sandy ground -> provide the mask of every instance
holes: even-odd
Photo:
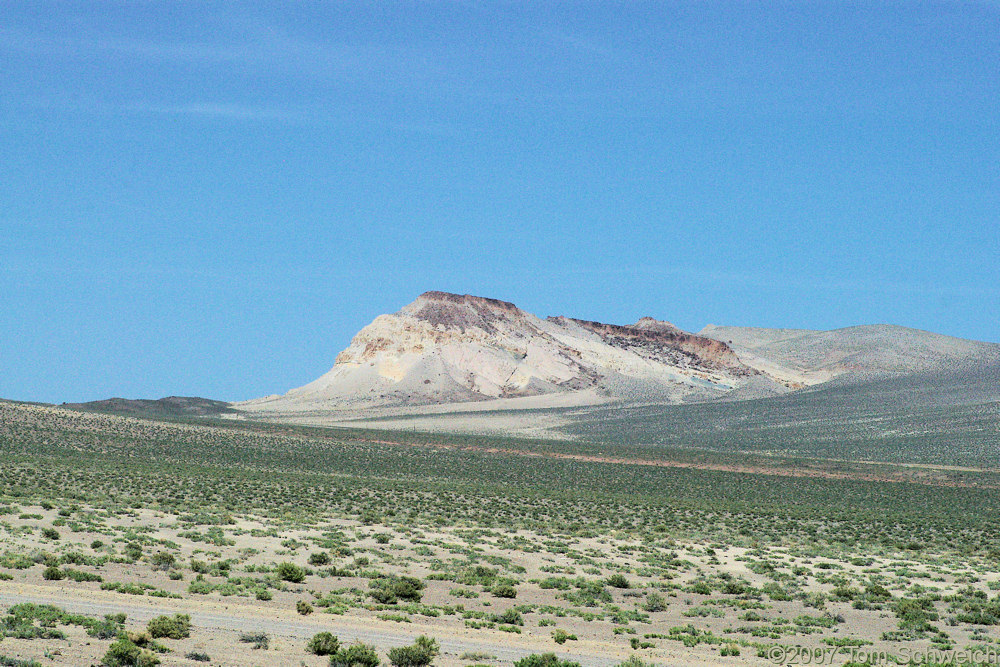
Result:
[[[497,533],[458,528],[422,530],[337,520],[310,526],[246,516],[220,528],[221,544],[208,544],[190,533],[209,528],[182,524],[175,516],[147,510],[102,518],[83,531],[59,527],[59,541],[42,540],[39,529],[58,521],[57,509],[33,506],[3,517],[0,548],[4,554],[113,554],[141,534],[150,540],[142,558],[133,562],[110,560],[99,566],[79,565],[74,568],[100,574],[106,582],[133,582],[179,598],[161,598],[104,590],[96,582],[44,581],[41,564],[19,569],[0,567],[9,580],[0,581],[0,615],[11,605],[27,602],[55,605],[67,611],[96,617],[122,612],[128,615],[126,629],[140,632],[154,615],[184,613],[192,617],[192,636],[182,640],[161,640],[172,652],[162,655],[163,665],[202,665],[184,657],[191,650],[209,654],[212,665],[321,666],[327,659],[306,653],[305,644],[316,632],[331,631],[345,643],[358,640],[375,645],[384,661],[389,648],[409,644],[421,633],[438,639],[443,650],[435,665],[455,667],[476,663],[503,666],[531,653],[555,652],[589,667],[615,666],[633,654],[628,638],[656,637],[638,656],[656,665],[709,665],[770,664],[745,643],[739,657],[720,656],[721,644],[689,647],[665,637],[671,628],[691,625],[731,642],[752,639],[741,627],[779,622],[793,628],[795,619],[834,614],[844,619],[829,630],[781,636],[778,643],[820,648],[825,637],[851,637],[874,643],[875,648],[891,649],[894,645],[879,638],[897,628],[897,619],[889,610],[856,610],[847,602],[829,602],[823,612],[798,599],[783,602],[747,600],[762,619],[748,621],[738,598],[690,592],[689,583],[709,576],[736,579],[759,588],[772,580],[752,563],[769,562],[784,572],[803,567],[810,573],[802,580],[810,593],[829,593],[834,585],[830,573],[861,584],[874,570],[891,576],[904,570],[908,578],[953,590],[974,573],[961,563],[948,565],[874,559],[859,563],[800,554],[778,547],[761,550],[690,543],[653,548],[641,542],[607,535],[564,540],[525,532]],[[353,552],[347,559],[364,558],[370,569],[419,577],[426,585],[421,608],[442,609],[459,605],[472,612],[499,613],[525,604],[528,608],[518,635],[491,628],[471,628],[458,613],[429,616],[403,608],[373,609],[368,594],[370,579],[357,576],[321,576],[317,566],[304,582],[273,590],[273,599],[261,601],[249,595],[194,594],[188,588],[195,578],[188,565],[195,558],[211,563],[233,561],[231,577],[259,577],[260,567],[286,560],[306,566],[308,555],[316,553],[316,541],[333,534],[343,535]],[[112,642],[88,637],[79,626],[61,626],[68,640],[20,640],[8,637],[0,641],[0,655],[45,660],[44,664],[75,666],[96,664]],[[435,572],[462,572],[472,553],[480,563],[493,563],[516,579],[517,599],[499,599],[478,586],[433,578]],[[627,589],[608,587],[610,603],[590,607],[567,601],[561,589],[542,588],[538,582],[552,576],[603,582],[615,572],[625,572],[631,584]],[[650,594],[661,591],[666,606],[639,622],[613,623],[608,615],[612,609],[641,611]],[[296,612],[296,604],[347,593],[359,600],[335,615],[319,607],[307,617]],[[655,575],[645,569],[644,553],[678,559],[676,570]],[[164,549],[177,555],[176,580],[151,565],[151,556]],[[244,632],[266,632],[271,640],[268,650],[255,650],[238,638]],[[557,626],[579,638],[558,646],[550,634]],[[951,628],[959,647],[975,640],[963,629]],[[205,575],[206,582],[226,583],[226,576]],[[985,589],[988,580],[977,571],[979,585]],[[89,546],[99,537],[106,545],[96,549]],[[86,521],[87,507],[73,513]],[[386,612],[407,622],[380,618]],[[475,595],[454,597],[456,588]],[[338,566],[348,566],[344,558],[334,558]]]

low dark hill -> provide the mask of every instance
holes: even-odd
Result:
[[[64,403],[60,407],[81,411],[113,414],[137,417],[196,417],[213,416],[233,412],[228,402],[198,397],[184,397],[172,396],[159,399],[137,399],[113,398],[82,403]]]

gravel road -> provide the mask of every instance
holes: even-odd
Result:
[[[200,629],[235,632],[264,632],[274,637],[284,637],[304,642],[320,631],[330,631],[346,642],[361,641],[384,649],[410,644],[416,635],[426,632],[439,640],[443,655],[457,656],[467,652],[483,652],[495,655],[501,662],[509,663],[534,652],[555,652],[562,657],[578,661],[585,667],[608,667],[622,661],[625,657],[604,647],[583,645],[573,646],[573,651],[556,650],[549,639],[543,643],[512,636],[509,643],[443,633],[440,627],[423,629],[417,622],[398,629],[386,622],[322,614],[307,617],[293,616],[288,612],[257,608],[249,604],[223,604],[216,600],[198,601],[188,600],[128,598],[119,594],[89,591],[60,590],[27,584],[18,585],[0,582],[0,605],[7,606],[22,603],[51,604],[70,612],[94,616],[124,612],[130,620],[144,624],[153,617],[163,614],[183,613],[190,614],[193,626]]]

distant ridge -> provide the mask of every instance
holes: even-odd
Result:
[[[797,375],[809,384],[825,381],[845,375],[859,376],[911,374],[932,371],[954,371],[958,367],[974,367],[1000,361],[1000,345],[963,339],[896,325],[879,324],[855,326],[826,331],[721,326],[707,325],[699,335],[727,342],[745,362],[763,372],[782,373],[788,376]]]
[[[185,416],[200,417],[225,414],[233,411],[228,402],[196,397],[184,397],[172,396],[159,399],[136,399],[114,398],[81,403],[64,403],[59,407],[90,412],[98,412],[139,417],[180,417]]]

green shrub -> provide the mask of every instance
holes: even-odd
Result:
[[[168,552],[161,551],[152,556],[150,560],[155,569],[165,570],[169,570],[175,565],[176,559],[174,555]]]
[[[299,614],[304,616],[313,613],[314,609],[309,603],[303,600],[298,600],[296,604],[296,609]]]
[[[152,652],[142,649],[126,637],[121,637],[111,645],[102,660],[101,664],[107,667],[153,667],[161,662]]]
[[[373,580],[370,585],[372,598],[382,604],[395,604],[401,599],[412,602],[420,602],[422,595],[422,591],[425,587],[424,583],[418,579],[408,576],[401,576],[379,580]]]
[[[59,540],[60,536],[59,532],[53,528],[43,528],[41,532],[43,537],[52,540]]]
[[[708,583],[704,581],[696,581],[689,587],[689,591],[696,594],[705,595],[711,595],[712,590]]]
[[[652,592],[647,597],[644,607],[645,611],[650,612],[657,612],[664,611],[667,607],[666,602],[662,595]]]
[[[53,581],[61,580],[65,578],[64,572],[55,566],[51,565],[46,567],[42,574],[43,579]]]
[[[16,658],[10,658],[0,654],[0,667],[43,667],[42,664],[34,660],[24,660]]]
[[[99,575],[79,570],[67,568],[63,572],[64,575],[75,582],[103,582],[103,578]]]
[[[620,663],[615,667],[654,667],[651,663],[647,663],[642,660],[638,655],[632,654],[627,660]]]
[[[412,646],[397,647],[390,650],[388,656],[391,664],[397,667],[425,667],[431,664],[439,652],[439,646],[437,641],[426,636],[419,636]]]
[[[113,615],[106,615],[102,620],[93,622],[87,629],[87,634],[98,639],[111,639],[115,638],[122,632],[125,619],[125,614],[117,614]]]
[[[608,577],[607,584],[615,588],[623,589],[627,589],[631,586],[629,581],[624,575],[617,573]]]
[[[500,624],[520,626],[524,626],[524,620],[522,614],[515,609],[509,609],[504,612],[499,614],[491,614],[489,618],[492,621]]]
[[[185,614],[176,614],[172,617],[166,616],[159,616],[151,620],[147,627],[149,634],[154,638],[159,638],[182,639],[190,636],[190,616]]]
[[[425,588],[425,584],[416,578],[407,576],[402,576],[393,584],[393,589],[396,595],[401,599],[413,602],[419,602],[422,596],[421,591]]]
[[[331,561],[329,554],[325,552],[317,552],[310,554],[308,560],[309,564],[315,566],[321,566],[329,564]]]
[[[188,592],[194,594],[206,595],[212,592],[216,588],[213,584],[206,580],[200,574],[188,586]]]
[[[284,562],[277,565],[276,572],[280,579],[293,583],[299,583],[303,582],[306,576],[305,570],[301,567],[292,563]]]
[[[355,643],[345,648],[341,648],[335,653],[331,655],[329,662],[329,667],[377,667],[381,662],[373,646],[366,645],[359,643]]]
[[[568,634],[565,630],[561,629],[557,629],[552,632],[552,636],[555,643],[562,645],[568,640],[574,641],[578,639],[575,634]]]
[[[735,580],[725,581],[720,590],[723,594],[730,595],[741,595],[747,592],[748,588],[746,582]]]
[[[388,656],[391,664],[397,667],[425,667],[431,664],[434,657],[424,650],[415,646],[405,646],[390,649]]]
[[[517,591],[515,587],[509,584],[500,584],[492,588],[491,591],[494,596],[500,598],[508,598],[506,599],[516,598],[517,594]]]
[[[313,636],[307,646],[307,651],[316,655],[330,655],[336,653],[340,647],[339,639],[330,632],[322,632]]]
[[[554,653],[547,653],[543,654],[533,654],[519,660],[514,663],[514,667],[581,667],[580,663],[572,661],[559,659]]]
[[[872,599],[874,601],[884,601],[889,600],[892,596],[889,590],[883,586],[876,583],[869,583],[865,589],[865,595]]]

